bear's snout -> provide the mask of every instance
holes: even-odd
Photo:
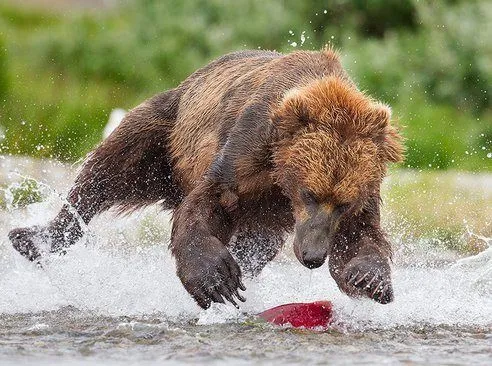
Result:
[[[311,216],[311,217],[304,221],[296,223],[294,243],[294,251],[299,262],[310,269],[318,268],[323,265],[328,255],[328,251],[333,235],[333,227],[336,222],[336,218],[331,214],[320,209]]]
[[[310,269],[314,269],[319,267],[323,265],[326,259],[327,255],[327,250],[325,249],[315,248],[313,249],[307,249],[303,250],[301,263],[305,266]]]
[[[296,256],[300,263],[310,269],[313,269],[322,266],[326,259],[328,254],[329,242],[329,238],[325,230],[314,230],[303,234],[303,230],[297,230],[294,241],[294,251]]]

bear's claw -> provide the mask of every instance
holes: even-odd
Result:
[[[356,257],[349,262],[344,270],[344,277],[346,280],[346,285],[344,289],[347,294],[358,297],[362,296],[370,298],[382,304],[386,304],[392,302],[394,298],[390,275],[391,271],[387,260],[374,255],[366,255],[368,256]]]
[[[197,253],[194,250],[176,253],[177,257],[181,257],[177,262],[178,267],[177,272],[185,288],[195,300],[200,307],[207,309],[212,302],[224,303],[225,299],[236,307],[239,307],[235,299],[244,302],[245,298],[239,294],[238,289],[247,290],[241,280],[241,271],[238,265],[227,249],[222,244],[216,237],[209,237],[206,243],[201,243],[199,252],[199,256],[187,254]]]

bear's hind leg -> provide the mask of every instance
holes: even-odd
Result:
[[[15,249],[32,261],[36,260],[41,256],[39,242],[49,243],[49,252],[59,252],[76,242],[83,234],[83,227],[97,214],[114,206],[118,207],[120,212],[132,210],[162,200],[165,208],[173,208],[182,200],[182,194],[178,187],[174,184],[170,159],[167,152],[167,138],[169,129],[174,122],[179,95],[176,90],[171,90],[147,101],[129,112],[115,131],[95,150],[90,154],[70,191],[67,199],[68,203],[47,226],[15,229],[8,234]]]

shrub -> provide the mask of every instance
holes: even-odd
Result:
[[[193,71],[223,53],[245,48],[265,48],[288,52],[294,49],[318,49],[328,42],[341,47],[345,66],[364,90],[392,105],[405,128],[408,147],[408,165],[419,168],[492,170],[489,157],[492,134],[490,94],[492,82],[492,44],[487,40],[492,31],[492,3],[486,0],[433,2],[412,0],[364,1],[336,0],[323,5],[314,0],[273,2],[250,0],[237,2],[218,0],[199,2],[188,0],[135,0],[101,13],[79,13],[63,16],[0,6],[0,34],[7,35],[4,41],[9,57],[0,52],[0,111],[0,123],[7,129],[6,138],[0,147],[1,153],[17,153],[75,161],[98,142],[110,111],[118,106],[127,109],[155,93],[175,86]]]

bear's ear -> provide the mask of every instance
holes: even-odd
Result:
[[[380,148],[381,154],[384,160],[390,162],[402,162],[404,155],[404,150],[402,142],[402,138],[399,134],[397,129],[391,124],[392,114],[391,107],[379,102],[374,104],[368,119],[368,126],[373,134],[377,137],[378,144]]]
[[[378,102],[374,104],[373,103],[366,121],[368,130],[375,135],[380,135],[384,133],[385,129],[389,126],[391,122],[392,112],[390,107],[382,103]]]
[[[281,137],[291,137],[297,133],[300,130],[308,125],[310,119],[309,104],[305,96],[297,89],[290,89],[284,96],[278,107],[273,112],[271,119]]]
[[[403,139],[396,128],[391,125],[387,125],[385,129],[384,136],[381,145],[381,149],[383,157],[386,161],[395,163],[403,161],[404,157],[404,147],[402,141]]]

